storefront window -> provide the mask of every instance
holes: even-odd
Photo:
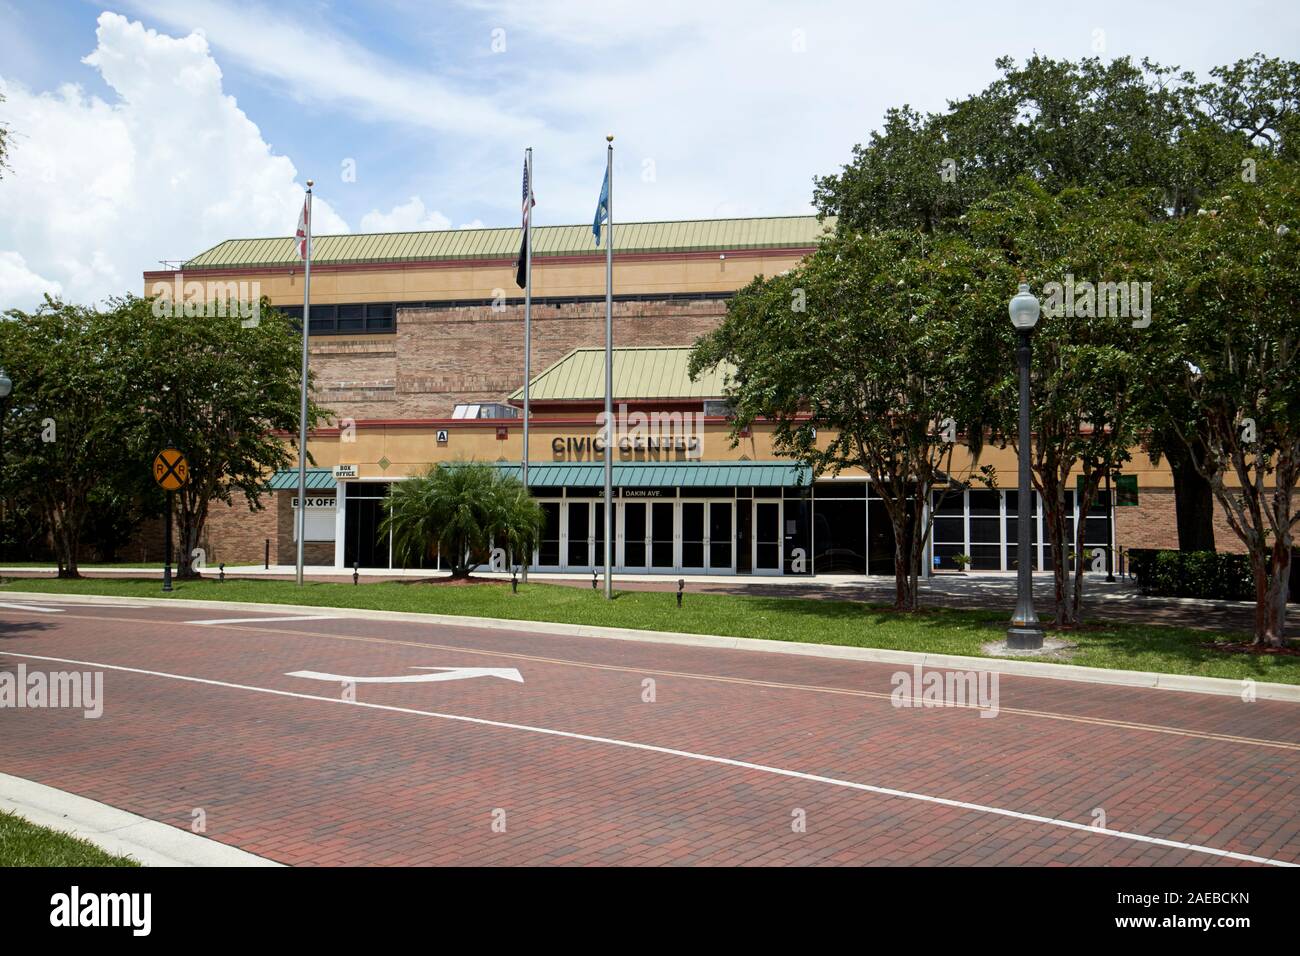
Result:
[[[814,568],[817,574],[866,574],[867,565],[866,500],[818,498],[813,505]]]

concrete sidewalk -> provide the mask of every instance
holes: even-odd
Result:
[[[31,823],[84,839],[111,854],[129,857],[146,866],[195,866],[214,867],[283,865],[238,848],[71,793],[8,774],[0,773],[0,810],[14,813]]]

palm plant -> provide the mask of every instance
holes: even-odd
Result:
[[[530,555],[542,530],[543,512],[518,480],[504,476],[494,467],[481,461],[433,464],[424,473],[394,484],[384,505],[386,511],[379,528],[381,534],[392,534],[394,555],[407,566],[432,557],[436,547],[449,562],[453,578],[466,578],[478,565],[481,557],[500,541],[517,554]]]

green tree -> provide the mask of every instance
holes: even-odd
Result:
[[[49,538],[61,577],[76,578],[82,539],[95,489],[120,473],[124,438],[132,427],[128,384],[111,357],[108,314],[48,298],[32,313],[11,310],[0,324],[0,353],[14,385],[12,395],[0,402],[0,495],[19,505],[25,502],[35,510]]]
[[[692,376],[725,362],[735,367],[726,394],[734,410],[732,437],[761,418],[774,422],[773,442],[776,452],[809,465],[816,477],[856,467],[866,473],[883,499],[895,536],[896,608],[917,608],[917,574],[933,520],[931,511],[916,504],[981,476],[953,474],[953,450],[959,442],[970,442],[976,455],[987,424],[983,369],[990,368],[989,337],[980,331],[978,317],[1003,308],[997,294],[1013,277],[997,256],[976,254],[957,238],[936,239],[911,232],[871,232],[831,236],[800,266],[774,278],[758,278],[729,301],[724,322],[696,343],[689,363]]]
[[[935,232],[961,228],[972,206],[1027,177],[1051,193],[1082,186],[1106,195],[1134,189],[1158,191],[1160,199],[1151,205],[1153,221],[1195,214],[1206,196],[1217,195],[1218,184],[1262,155],[1294,155],[1300,146],[1295,134],[1300,107],[1300,64],[1257,55],[1210,71],[1210,80],[1201,83],[1192,73],[1144,60],[1088,58],[1071,62],[1033,55],[1021,67],[1008,57],[996,61],[1001,75],[980,93],[951,103],[943,113],[920,114],[906,106],[887,112],[883,125],[838,173],[816,179],[814,197],[821,214],[838,217],[839,228],[853,230],[907,226]],[[1174,479],[1180,546],[1190,549],[1213,549],[1213,497],[1194,460],[1204,445],[1185,446],[1173,428],[1171,417],[1153,421],[1147,444],[1154,456],[1168,456]]]
[[[171,445],[185,453],[189,464],[189,483],[174,495],[179,577],[194,577],[193,552],[199,545],[212,500],[232,504],[236,494],[243,495],[252,511],[262,508],[267,473],[296,465],[294,450],[299,427],[301,333],[288,318],[261,302],[256,321],[241,316],[247,303],[220,310],[229,314],[186,315],[166,301],[129,297],[114,302],[112,337],[115,357],[131,387],[130,402],[136,416],[126,444],[137,481],[150,481],[149,468],[156,452]],[[327,414],[315,401],[309,403],[309,428],[319,424]]]
[[[1022,181],[1017,189],[999,194],[974,206],[965,223],[971,242],[1022,275],[1046,302],[1033,338],[1034,355],[1031,379],[1032,476],[1043,505],[1045,530],[1052,554],[1056,624],[1061,627],[1081,623],[1086,516],[1105,475],[1117,473],[1144,425],[1137,396],[1143,353],[1151,336],[1167,323],[1153,329],[1154,267],[1148,255],[1150,209],[1139,195],[1104,197],[1089,189],[1067,189],[1055,195],[1033,181]],[[1015,334],[1003,310],[992,332],[1000,339],[991,368],[1004,371],[991,383],[989,394],[996,431],[1021,452],[1017,441],[1018,382],[1012,361]],[[1071,475],[1078,475],[1078,520],[1071,540],[1066,496]],[[1069,553],[1077,555],[1072,578]]]
[[[1300,163],[1276,161],[1260,164],[1253,181],[1236,180],[1206,213],[1182,223],[1163,278],[1179,320],[1170,327],[1163,361],[1180,369],[1178,384],[1184,400],[1174,406],[1187,410],[1175,423],[1184,442],[1203,441],[1207,452],[1200,466],[1231,527],[1250,555],[1256,587],[1255,643],[1284,646],[1291,554],[1300,517],[1295,500],[1300,473],[1300,216]]]
[[[518,480],[503,475],[494,466],[479,461],[433,464],[424,473],[393,484],[385,504],[385,514],[379,528],[381,534],[392,534],[393,552],[405,565],[418,564],[441,552],[443,559],[451,564],[453,579],[467,578],[493,546],[505,545],[528,557],[541,534],[545,519],[541,508]]]

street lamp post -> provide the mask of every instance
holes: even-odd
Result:
[[[1009,301],[1008,312],[1018,335],[1017,359],[1019,374],[1019,468],[1017,522],[1018,539],[1017,558],[1018,600],[1007,634],[1007,648],[1021,650],[1040,649],[1043,645],[1043,631],[1034,609],[1032,589],[1031,521],[1032,513],[1030,402],[1031,335],[1040,315],[1040,302],[1030,291],[1027,283],[1020,283],[1018,293]]]

